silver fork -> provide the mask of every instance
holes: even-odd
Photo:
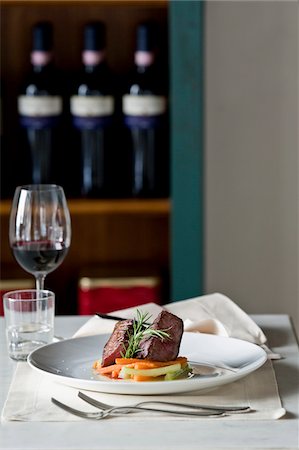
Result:
[[[121,413],[125,415],[131,412],[143,412],[147,411],[152,412],[165,413],[183,416],[192,416],[207,417],[211,418],[216,417],[222,417],[226,415],[225,412],[221,411],[208,412],[200,411],[193,412],[189,411],[173,411],[165,409],[146,408],[133,406],[121,406],[115,407],[97,412],[87,412],[76,409],[67,405],[52,397],[51,400],[57,406],[66,411],[79,417],[84,418],[96,420],[100,420],[110,416],[119,416]]]
[[[194,409],[199,410],[205,410],[213,412],[223,412],[231,414],[236,414],[252,412],[253,411],[250,406],[226,406],[214,405],[214,406],[202,404],[190,404],[175,402],[147,400],[128,406],[128,408],[133,407],[140,407],[143,405],[168,405],[178,407]],[[102,410],[108,410],[114,407],[113,406],[99,401],[79,391],[78,393],[78,397],[90,404]]]

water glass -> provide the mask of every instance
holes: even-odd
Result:
[[[6,334],[9,356],[15,360],[26,360],[30,352],[43,345],[53,342],[54,328],[55,302],[55,295],[52,291],[44,290],[29,289],[27,290],[17,290],[5,293],[3,296],[3,301],[6,329]]]

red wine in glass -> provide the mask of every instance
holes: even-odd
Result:
[[[24,270],[34,275],[36,280],[36,289],[44,289],[44,281],[47,274],[53,271],[62,263],[69,249],[71,238],[71,224],[70,215],[63,188],[59,186],[51,184],[31,184],[17,187],[14,195],[10,217],[9,237],[11,248],[16,260]]]
[[[63,243],[47,241],[42,241],[28,242],[20,241],[12,245],[12,251],[17,261],[23,269],[31,273],[40,272],[47,274],[56,269],[62,262],[68,250]]]

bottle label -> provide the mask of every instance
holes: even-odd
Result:
[[[165,113],[167,108],[167,102],[166,97],[162,96],[148,95],[130,95],[128,94],[123,96],[122,103],[123,112],[125,115],[136,116],[151,116],[160,115]]]
[[[62,98],[58,96],[27,96],[23,95],[18,97],[18,110],[20,117],[20,125],[26,128],[39,129],[51,128],[58,125],[62,111]]]
[[[70,100],[70,108],[73,119],[73,126],[80,129],[89,129],[89,130],[106,127],[112,124],[112,116],[114,112],[114,98],[111,96],[72,96]]]
[[[38,117],[42,117],[57,116],[62,113],[62,98],[59,96],[28,96],[22,95],[18,97],[18,111],[21,116]]]
[[[111,96],[72,96],[70,100],[70,104],[71,114],[75,116],[87,117],[106,116],[112,115],[114,112],[114,98]]]
[[[147,96],[125,95],[123,98],[123,104],[124,122],[127,127],[132,128],[136,128],[134,127],[145,129],[152,128],[156,128],[160,126],[164,123],[167,104],[166,98],[162,96]]]

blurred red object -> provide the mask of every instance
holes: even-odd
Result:
[[[35,288],[35,283],[33,277],[31,281],[31,279],[9,279],[1,280],[0,283],[0,292],[1,296],[0,309],[0,316],[4,316],[3,301],[3,295],[7,292],[17,290],[31,289]]]
[[[90,278],[84,277],[79,280],[78,293],[78,313],[81,315],[91,315],[97,312],[106,313],[125,308],[132,307],[151,302],[161,304],[161,280],[157,277],[142,277],[102,278]]]

